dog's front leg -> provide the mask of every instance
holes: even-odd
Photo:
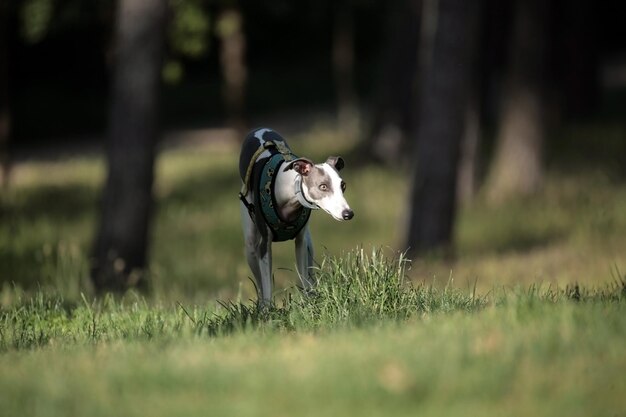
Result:
[[[304,290],[307,291],[313,287],[314,283],[313,272],[311,268],[313,265],[313,246],[310,232],[307,224],[300,232],[295,239],[295,251],[298,273]]]

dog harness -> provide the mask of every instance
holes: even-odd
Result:
[[[279,215],[274,193],[274,188],[277,175],[283,163],[292,161],[298,158],[290,149],[282,137],[275,132],[268,129],[254,131],[246,138],[240,162],[240,172],[243,183],[239,198],[248,210],[250,216],[257,224],[259,219],[263,220],[272,231],[272,240],[276,242],[294,239],[306,224],[310,216],[311,210],[319,207],[305,198],[302,191],[301,176],[297,176],[295,187],[298,200],[303,207],[293,221],[287,222],[282,220]],[[253,191],[253,203],[248,202],[245,197],[249,191]],[[252,154],[252,145],[258,147]]]

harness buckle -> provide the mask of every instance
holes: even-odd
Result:
[[[283,155],[285,161],[289,161],[293,159],[293,155],[290,149],[286,146],[285,142],[279,141],[274,141],[273,144],[275,146],[279,153]]]
[[[248,202],[244,195],[240,192],[239,194],[239,198],[244,205],[247,209],[252,220],[256,219],[255,218],[255,211],[254,206],[253,204]]]

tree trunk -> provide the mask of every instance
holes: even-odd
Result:
[[[459,164],[457,191],[457,198],[460,203],[471,201],[477,190],[477,171],[481,133],[480,105],[476,90],[470,93],[465,114],[465,127],[463,136],[461,142],[461,152]]]
[[[457,198],[461,204],[472,200],[478,190],[478,174],[481,142],[484,105],[483,99],[484,87],[482,80],[483,73],[488,71],[484,47],[485,31],[480,29],[486,12],[484,5],[481,1],[476,7],[473,18],[470,22],[470,33],[472,38],[468,40],[473,47],[473,53],[470,59],[470,75],[468,84],[465,117],[464,131],[461,142],[461,151],[458,171]]]
[[[223,80],[222,94],[227,113],[228,123],[235,131],[237,138],[243,138],[247,129],[244,115],[245,103],[245,89],[247,77],[247,70],[245,57],[246,49],[246,40],[243,28],[243,17],[240,10],[236,7],[229,7],[221,11],[216,20],[216,33],[220,41],[220,62]]]
[[[9,92],[9,30],[8,23],[9,5],[7,0],[0,0],[0,182],[3,188],[8,187],[10,174],[9,145],[11,126],[10,97]]]
[[[411,207],[407,239],[408,252],[413,255],[435,250],[443,250],[445,254],[450,254],[456,205],[456,188],[461,139],[464,131],[471,58],[474,47],[471,41],[474,37],[471,32],[476,26],[472,24],[478,3],[464,0],[425,0],[424,24],[430,24],[433,29],[430,36],[423,36],[421,51],[431,53],[422,55],[421,78],[418,100],[418,125],[414,136],[417,143],[414,159],[417,164],[412,182]]]
[[[400,162],[407,148],[407,139],[410,135],[411,123],[414,113],[413,103],[416,90],[417,67],[421,22],[420,23],[422,0],[389,1],[385,27],[385,39],[380,58],[380,73],[369,124],[364,141],[359,146],[359,151],[365,158],[381,161],[391,165]]]
[[[547,2],[540,0],[517,0],[514,9],[514,21],[510,47],[510,59],[494,159],[487,183],[487,198],[493,202],[498,202],[516,195],[529,195],[537,190],[543,179],[542,151],[546,127],[546,98],[544,80],[546,64],[546,44],[549,38],[546,23],[548,10]]]
[[[560,29],[561,43],[559,48],[561,57],[559,68],[562,86],[563,94],[562,100],[568,116],[574,118],[589,117],[596,109],[599,99],[598,70],[598,56],[599,52],[597,31],[601,21],[597,15],[597,9],[599,4],[585,0],[568,0],[561,16],[562,21]]]
[[[108,167],[108,176],[103,194],[101,220],[95,244],[91,277],[98,292],[110,291],[119,292],[133,286],[145,287],[147,283],[146,273],[149,232],[153,200],[152,195],[154,159],[158,133],[157,121],[160,75],[163,51],[163,37],[166,9],[166,0],[120,0],[117,14],[116,45],[107,153]]]
[[[340,0],[335,2],[335,8],[333,42],[333,64],[337,102],[338,121],[339,129],[344,136],[353,137],[357,134],[358,124],[358,113],[356,105],[356,95],[354,85],[354,25],[352,13],[352,7],[348,0]]]

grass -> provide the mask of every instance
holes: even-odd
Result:
[[[467,415],[554,416],[621,415],[624,409],[623,351],[618,341],[624,337],[623,307],[608,311],[593,304],[581,307],[549,308],[519,314],[515,309],[487,311],[476,316],[461,314],[442,316],[401,326],[390,324],[370,329],[355,329],[334,333],[242,333],[209,341],[192,338],[173,343],[112,343],[87,349],[71,348],[4,354],[0,359],[2,372],[0,401],[5,415],[94,415],[162,416],[239,415],[263,416],[276,415],[413,415],[422,413],[435,416]],[[598,324],[592,332],[587,326],[590,321]]]
[[[353,221],[339,224],[317,212],[312,218],[319,282],[314,293],[306,297],[297,290],[292,244],[274,245],[276,305],[260,310],[251,300],[255,291],[243,256],[238,207],[237,150],[232,144],[216,141],[195,146],[169,147],[162,152],[157,165],[157,208],[153,238],[151,269],[154,292],[147,296],[130,293],[122,298],[93,298],[87,276],[90,245],[95,227],[98,192],[104,177],[104,162],[97,156],[19,162],[14,169],[11,188],[0,193],[0,404],[1,416],[222,415],[453,415],[624,416],[626,316],[625,312],[626,196],[622,164],[583,164],[570,155],[551,159],[544,189],[537,195],[492,208],[479,197],[461,209],[456,229],[457,259],[452,264],[430,257],[409,262],[401,255],[407,184],[403,172],[371,166],[357,168],[346,159],[347,196],[357,215]],[[295,151],[322,161],[329,154],[347,154],[352,144],[340,141],[326,126],[318,125],[289,139]],[[610,154],[617,155],[619,132],[611,131]],[[602,146],[582,146],[593,162]],[[574,142],[584,142],[580,132],[595,131],[587,127],[571,135]]]
[[[421,314],[441,313],[455,311],[474,311],[484,306],[485,302],[474,293],[466,294],[457,289],[440,290],[432,286],[414,285],[406,277],[406,259],[401,255],[396,259],[390,259],[377,249],[368,254],[361,248],[338,258],[326,257],[317,274],[318,285],[313,293],[303,294],[298,291],[288,293],[273,306],[261,307],[252,302],[220,302],[202,307],[177,303],[171,306],[151,305],[143,297],[131,293],[121,300],[110,296],[89,301],[84,295],[79,303],[64,300],[59,294],[39,292],[33,298],[18,301],[14,307],[0,312],[0,352],[45,347],[51,345],[84,345],[115,340],[137,340],[164,339],[196,335],[218,336],[257,328],[293,331],[309,331],[370,325],[383,321],[403,321]]]
[[[216,307],[148,305],[143,299],[129,295],[125,300],[106,299],[68,307],[61,298],[39,295],[0,314],[0,407],[6,416],[119,415],[320,415],[457,415],[620,415],[626,405],[624,398],[626,361],[622,349],[626,331],[626,281],[592,291],[574,287],[564,290],[534,287],[526,291],[518,289],[481,296],[454,288],[415,286],[405,279],[403,258],[390,259],[375,251],[367,255],[360,249],[340,258],[330,258],[321,266],[318,290],[312,297],[296,293],[275,307],[258,309],[254,304],[231,303]]]
[[[179,302],[170,306],[149,304],[144,297],[131,293],[119,300],[112,296],[89,300],[83,295],[80,304],[65,301],[59,294],[38,292],[35,297],[18,301],[14,307],[0,311],[0,352],[38,348],[51,346],[86,345],[121,340],[125,341],[150,340],[170,341],[194,335],[220,336],[257,329],[302,332],[366,327],[387,322],[399,323],[441,314],[480,312],[488,307],[499,308],[540,309],[548,305],[564,305],[568,303],[600,304],[607,306],[622,304],[626,296],[626,280],[619,280],[595,290],[577,286],[562,288],[531,286],[527,291],[502,289],[491,295],[479,295],[473,290],[469,292],[453,287],[438,288],[432,285],[414,284],[406,278],[406,259],[401,255],[396,258],[388,258],[378,249],[368,254],[359,248],[338,258],[326,257],[318,271],[315,291],[311,293],[292,292],[272,306],[258,305],[254,302],[220,302],[203,306],[185,305]]]

